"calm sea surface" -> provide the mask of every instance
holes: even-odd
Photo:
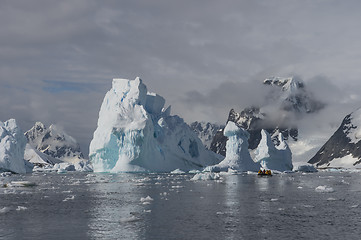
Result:
[[[320,172],[312,174],[295,173],[274,175],[273,177],[261,177],[245,174],[224,176],[218,181],[191,181],[193,174],[116,174],[70,173],[65,174],[49,173],[34,173],[30,175],[14,175],[0,178],[1,185],[13,181],[29,181],[37,184],[32,187],[13,186],[0,188],[0,239],[361,239],[361,173]]]

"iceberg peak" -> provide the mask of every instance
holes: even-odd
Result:
[[[168,172],[177,169],[185,171],[193,169],[200,169],[206,166],[214,164],[218,162],[218,158],[211,152],[206,150],[196,135],[184,121],[179,116],[170,116],[170,107],[164,110],[165,99],[157,94],[148,92],[146,87],[139,77],[134,80],[122,79],[113,79],[112,89],[107,92],[104,98],[99,114],[98,125],[90,144],[89,157],[94,167],[94,171],[99,172],[149,171]]]

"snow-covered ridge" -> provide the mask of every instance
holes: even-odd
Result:
[[[266,85],[270,85],[277,86],[282,88],[282,91],[288,91],[286,90],[293,91],[298,91],[296,90],[304,87],[304,85],[303,81],[299,79],[295,79],[294,77],[272,77],[264,80],[263,83]]]
[[[148,93],[147,88],[139,77],[134,80],[122,79],[114,79],[111,88],[105,96],[99,114],[98,124],[92,140],[90,144],[89,157],[94,167],[94,171],[99,172],[146,171],[171,171],[177,169],[183,170],[200,169],[206,166],[217,163],[220,160],[211,152],[206,150],[200,140],[185,122],[179,116],[170,116],[170,107],[164,108],[165,99],[154,93]]]
[[[217,124],[206,122],[201,122],[195,121],[197,122],[192,122],[190,125],[191,129],[195,132],[206,148],[206,149],[210,149],[210,148],[212,141],[218,130],[219,130],[225,127]]]
[[[319,167],[347,168],[360,168],[361,158],[361,140],[360,142],[361,134],[361,108],[360,108],[345,117],[339,127],[336,131],[330,138],[321,148],[314,157],[309,160],[309,163],[315,164]]]
[[[29,144],[35,149],[45,154],[63,161],[70,162],[74,163],[83,160],[83,155],[80,149],[79,145],[74,138],[69,135],[63,130],[57,126],[53,124],[48,128],[41,122],[36,122],[34,126],[29,130],[25,134]]]
[[[361,139],[361,108],[359,109],[347,116],[346,117],[347,120],[344,125],[343,130],[343,131],[350,140],[350,142],[355,144],[359,142]]]

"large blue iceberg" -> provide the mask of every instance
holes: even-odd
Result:
[[[89,157],[93,165],[95,172],[120,172],[147,171],[166,172],[178,169],[185,171],[193,169],[201,169],[207,166],[215,164],[219,162],[219,157],[205,148],[200,140],[184,121],[179,116],[170,116],[170,107],[164,108],[165,99],[157,94],[148,92],[146,87],[139,77],[134,80],[120,79],[114,79],[112,83],[112,87],[107,93],[105,97],[100,110],[97,128],[90,144]]]

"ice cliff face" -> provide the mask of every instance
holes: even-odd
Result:
[[[24,160],[24,154],[26,142],[26,138],[25,138],[23,133],[16,123],[15,119],[11,119],[5,122],[0,122],[0,170],[7,171],[11,171],[17,173],[25,173],[32,170],[28,168],[28,166]]]
[[[206,149],[210,149],[210,148],[212,141],[218,130],[223,129],[225,127],[217,124],[206,122],[199,122],[197,121],[190,124],[191,129],[195,132],[206,148]]]
[[[281,133],[278,134],[279,140],[279,145],[275,147],[270,135],[267,131],[263,130],[261,132],[262,138],[258,146],[253,153],[255,154],[254,161],[259,162],[263,169],[268,169],[282,171],[290,171],[293,169],[292,160],[292,154],[289,148],[287,143],[285,142]]]
[[[57,126],[53,124],[48,128],[41,122],[36,122],[34,126],[30,130],[25,133],[25,135],[28,140],[28,142],[34,149],[51,157],[59,159],[63,161],[74,163],[81,161],[83,161],[83,155],[80,149],[79,145],[74,138],[70,136]],[[48,160],[51,162],[52,162],[52,160]]]
[[[361,108],[346,116],[343,120],[340,126],[336,131],[330,138],[321,148],[312,159],[310,159],[308,163],[314,164],[318,167],[332,167],[353,168],[357,168],[361,167],[361,123]]]
[[[90,152],[89,157],[94,167],[94,171],[99,172],[146,171],[171,171],[177,169],[185,170],[196,169],[200,169],[206,166],[214,164],[219,161],[213,153],[205,149],[202,143],[196,135],[180,117],[170,115],[170,107],[164,109],[165,98],[153,93],[148,93],[146,87],[138,77],[134,80],[120,79],[114,79],[111,90],[107,92],[102,104],[99,114],[98,125],[90,145]]]
[[[249,134],[245,129],[238,127],[234,122],[228,122],[224,130],[224,135],[228,138],[226,146],[226,156],[224,160],[218,164],[213,166],[207,167],[204,171],[216,171],[214,172],[223,171],[227,171],[229,168],[233,170],[242,171],[259,171],[260,167],[259,163],[255,163],[252,159],[249,152],[248,147],[248,142]]]

